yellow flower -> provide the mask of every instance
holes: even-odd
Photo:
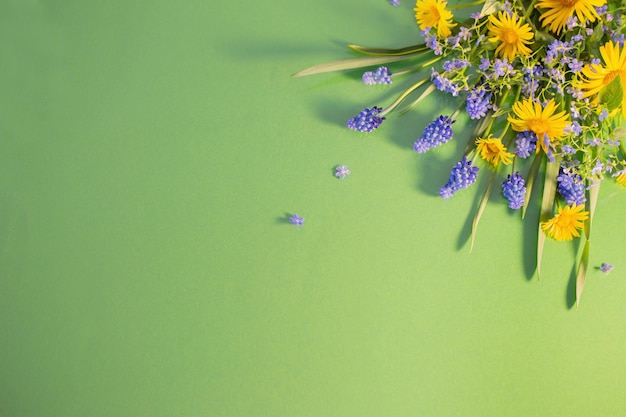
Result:
[[[626,172],[624,172],[620,174],[616,177],[616,182],[623,186],[626,186]]]
[[[499,11],[497,17],[490,15],[488,28],[490,37],[488,41],[500,43],[495,50],[496,54],[511,61],[518,55],[528,55],[532,52],[527,45],[533,44],[533,32],[528,24],[521,24],[521,20],[519,20],[517,14],[510,15]]]
[[[447,4],[447,0],[416,0],[416,7],[414,8],[416,20],[421,30],[428,28],[437,29],[438,37],[447,37],[451,35],[451,31],[450,28],[456,26],[452,21],[453,16],[451,12],[446,9]]]
[[[547,135],[548,141],[558,141],[564,134],[564,130],[569,122],[569,117],[566,111],[556,112],[557,108],[555,103],[552,99],[544,106],[537,102],[533,102],[530,98],[517,102],[513,105],[512,110],[517,119],[509,115],[508,120],[514,130],[519,132],[530,131],[534,132],[537,137],[537,144],[536,151],[539,152],[540,147],[545,153],[549,152],[543,136]]]
[[[500,139],[494,139],[490,137],[488,138],[480,138],[476,140],[477,149],[481,158],[497,167],[500,161],[505,165],[511,164],[512,160],[511,160],[515,155],[508,152],[506,148],[502,143]]]
[[[583,24],[588,21],[592,22],[599,17],[594,7],[602,7],[606,2],[606,0],[540,0],[535,7],[546,10],[541,13],[540,19],[544,27],[549,25],[549,30],[557,34],[559,34],[567,22],[575,13],[579,21]]]
[[[608,42],[599,48],[603,63],[603,65],[597,64],[586,65],[581,72],[583,76],[581,81],[577,86],[585,91],[583,93],[584,97],[595,96],[605,87],[613,81],[617,77],[619,77],[623,90],[626,94],[626,50],[621,51],[618,44],[612,42]],[[621,105],[622,114],[626,117],[626,95],[624,94]]]
[[[548,220],[540,223],[540,227],[550,237],[558,241],[571,240],[575,237],[579,237],[580,235],[579,230],[585,226],[583,222],[589,218],[589,212],[583,211],[584,207],[584,203],[579,205],[566,206],[563,208],[559,207],[558,212],[555,216]]]

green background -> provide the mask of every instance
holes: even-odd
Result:
[[[344,128],[345,121],[367,106],[389,104],[402,85],[366,87],[359,80],[360,74],[328,74],[296,79],[289,75],[313,64],[352,56],[344,44],[400,47],[415,43],[419,32],[408,0],[395,9],[384,0],[345,0],[246,2],[180,0],[162,1],[3,0],[0,4],[0,413],[1,417],[146,416],[322,416],[477,416],[626,416],[626,330],[624,326],[626,283],[622,225],[626,194],[619,186],[603,184],[594,225],[590,271],[581,306],[573,309],[571,275],[577,246],[548,241],[540,281],[533,272],[536,209],[523,223],[496,195],[487,206],[472,254],[467,239],[477,188],[444,201],[436,194],[465,145],[464,119],[454,126],[459,140],[427,155],[416,155],[410,146],[434,116],[451,110],[451,103],[437,96],[405,116],[392,115],[378,131],[365,136]],[[353,173],[343,181],[332,176],[336,164],[347,164]],[[306,218],[304,227],[293,227],[286,219],[295,212]],[[603,261],[616,265],[606,276],[596,269]]]

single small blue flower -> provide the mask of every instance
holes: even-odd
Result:
[[[471,36],[471,32],[470,31],[467,27],[461,26],[463,27],[460,27],[458,36],[460,40],[464,41],[468,40]]]
[[[382,66],[373,71],[368,71],[364,73],[362,77],[362,81],[367,85],[386,84],[391,84],[392,82],[391,75],[387,66]]]
[[[535,133],[531,131],[523,131],[525,132],[518,133],[516,143],[515,154],[520,157],[524,159],[530,156],[536,149],[537,137]]]
[[[416,153],[423,153],[435,147],[437,147],[446,143],[452,138],[453,132],[450,126],[456,122],[447,116],[440,116],[429,124],[424,130],[421,137],[414,142],[413,148]]]
[[[581,176],[576,174],[572,174],[565,170],[561,169],[559,176],[557,178],[557,191],[569,205],[578,205],[586,203],[585,191],[585,187]]]
[[[294,213],[292,217],[289,218],[289,222],[296,226],[302,226],[304,223],[304,218],[300,217],[299,217],[297,213]]]
[[[361,132],[367,133],[371,132],[379,127],[385,119],[385,117],[380,117],[379,115],[383,109],[375,106],[371,108],[366,108],[362,111],[355,117],[348,120],[346,125],[349,129]]]
[[[569,67],[572,72],[576,73],[582,70],[583,66],[583,62],[578,60],[574,58],[569,61],[568,64]]]
[[[442,198],[446,199],[451,197],[458,191],[466,188],[472,185],[477,180],[478,167],[472,166],[472,162],[468,161],[466,157],[463,157],[452,169],[447,183],[441,188],[439,193]]]
[[[573,134],[577,136],[581,134],[582,132],[582,127],[576,120],[565,126],[564,133],[567,134]]]
[[[606,263],[602,263],[599,269],[604,273],[608,273],[609,272],[613,269],[614,269],[614,266],[610,264]]]
[[[509,202],[509,208],[517,210],[523,206],[526,192],[525,182],[523,176],[518,172],[516,172],[512,175],[508,175],[506,180],[502,184],[502,191],[504,196]]]
[[[336,166],[336,171],[335,176],[341,179],[344,179],[348,174],[349,176],[351,172],[346,165],[339,165],[341,166]]]
[[[604,107],[601,113],[598,117],[601,122],[605,120],[609,115],[607,109],[605,108]]]
[[[391,4],[393,6],[399,6],[400,4],[400,0],[389,0],[389,4]]]
[[[508,59],[495,59],[494,64],[494,69],[493,76],[496,78],[502,77],[508,74],[515,75],[515,71],[512,65],[508,61]]]
[[[597,159],[594,166],[591,171],[591,175],[603,174],[602,173],[605,168],[604,164],[599,160],[601,159]]]

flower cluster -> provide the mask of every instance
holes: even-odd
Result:
[[[511,210],[520,210],[524,219],[534,184],[543,176],[545,194],[541,199],[539,233],[558,241],[584,237],[586,248],[579,263],[579,282],[583,282],[587,268],[590,222],[601,181],[610,177],[626,187],[626,128],[620,126],[626,115],[626,23],[622,18],[622,10],[626,9],[625,0],[482,0],[450,7],[445,0],[417,0],[414,7],[415,19],[424,43],[399,49],[368,48],[354,45],[349,47],[363,55],[361,67],[374,67],[363,73],[364,84],[387,84],[403,75],[425,71],[428,75],[411,85],[390,106],[367,108],[346,123],[349,129],[369,133],[379,128],[387,115],[412,96],[419,94],[404,110],[408,110],[429,94],[450,95],[460,106],[450,115],[439,115],[427,125],[413,145],[413,151],[421,154],[446,144],[453,138],[453,124],[460,118],[474,125],[473,134],[461,159],[453,167],[447,182],[440,189],[440,197],[447,199],[488,175],[491,183],[500,178],[501,194]],[[354,58],[344,63],[313,67],[296,75],[355,68]],[[474,226],[478,223],[485,204],[475,213]],[[482,200],[486,203],[492,189],[491,184]],[[539,238],[539,255],[544,239]],[[375,67],[387,61],[389,66]]]

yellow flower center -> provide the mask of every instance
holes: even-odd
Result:
[[[529,121],[528,119],[528,124],[529,130],[533,131],[539,137],[543,136],[543,134],[547,132],[549,126],[545,119],[530,119]]]
[[[437,22],[439,21],[441,17],[438,9],[434,6],[430,7],[430,12],[431,18],[433,22]]]
[[[579,0],[561,0],[561,4],[565,7],[572,7],[576,5],[578,1]]]
[[[515,30],[506,28],[502,30],[501,35],[500,37],[502,41],[508,44],[513,44],[517,42],[518,40],[518,35],[516,31]]]

